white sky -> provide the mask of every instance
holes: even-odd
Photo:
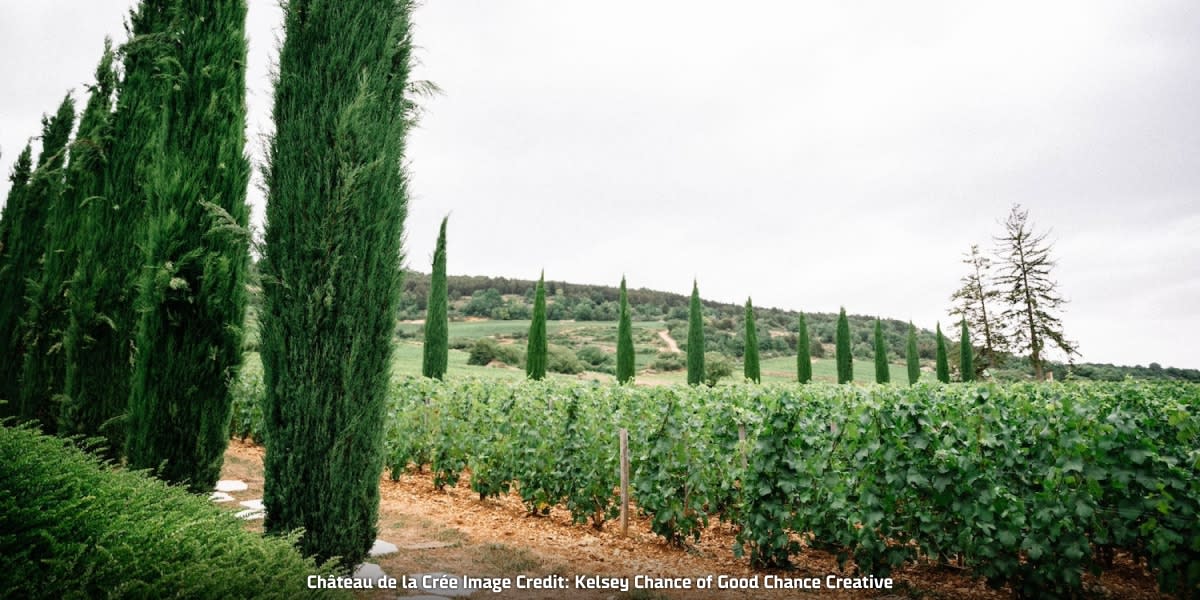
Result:
[[[415,15],[420,60],[415,77],[435,81],[446,93],[427,101],[423,126],[410,137],[412,193],[405,245],[411,267],[428,272],[438,220],[450,212],[449,272],[535,279],[543,267],[550,279],[615,285],[624,272],[633,286],[688,293],[694,275],[705,298],[823,312],[847,311],[913,320],[923,328],[948,319],[949,297],[963,273],[960,256],[973,242],[989,247],[1012,203],[1020,201],[1039,230],[1051,229],[1061,293],[1070,299],[1062,318],[1086,361],[1200,367],[1200,6],[1189,1],[961,2],[781,2],[514,0],[428,0]],[[81,106],[106,34],[124,41],[123,19],[132,0],[0,0],[0,152],[5,174],[24,143],[70,88]],[[250,0],[250,153],[260,161],[259,134],[269,129],[271,90],[266,76],[281,18],[274,0]],[[252,189],[256,220],[262,217],[262,193]]]

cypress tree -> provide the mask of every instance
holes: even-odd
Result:
[[[844,307],[840,311],[836,332],[836,358],[838,381],[839,385],[853,381],[853,361],[850,343],[850,334],[847,316]]]
[[[31,299],[37,300],[47,247],[46,230],[51,209],[59,202],[63,186],[66,148],[75,119],[74,101],[67,94],[53,117],[43,117],[42,149],[39,154],[37,166],[20,194],[16,213],[19,217],[10,235],[10,259],[5,268],[10,270],[5,308],[6,314],[0,316],[0,335],[5,335],[4,367],[0,367],[0,397],[16,404],[16,413],[22,420],[37,420],[47,432],[54,432],[56,421],[48,395],[25,393],[22,378],[25,357],[28,352],[38,358],[46,358],[38,351],[42,349],[40,332],[29,319],[37,311]]]
[[[745,340],[744,363],[744,377],[757,383],[761,381],[759,361],[758,343],[755,319],[751,299],[748,297],[745,307]]]
[[[79,263],[71,293],[70,321],[64,345],[68,357],[65,378],[64,428],[70,432],[104,436],[108,441],[110,456],[122,456],[126,437],[126,415],[133,376],[132,355],[137,318],[134,297],[145,265],[146,193],[142,186],[152,163],[159,155],[154,139],[168,88],[166,68],[172,47],[165,33],[170,27],[169,8],[173,0],[143,0],[129,20],[130,39],[121,49],[123,77],[117,85],[115,109],[98,138],[95,198],[85,205],[86,217],[79,239]]]
[[[622,277],[619,295],[619,314],[617,344],[617,382],[623,384],[633,380],[635,372],[635,355],[632,334],[631,318],[628,303],[625,277]]]
[[[936,331],[937,337],[936,360],[936,371],[937,379],[943,383],[949,383],[950,379],[947,353],[945,339],[940,328],[940,323],[938,323]]]
[[[130,396],[126,451],[130,467],[155,469],[158,476],[171,483],[185,483],[194,491],[210,490],[218,478],[229,435],[231,400],[229,387],[240,367],[249,257],[248,210],[245,200],[250,165],[245,155],[246,0],[215,0],[174,5],[169,38],[173,48],[165,75],[169,87],[152,147],[157,153],[147,164],[145,186],[147,202],[146,268],[139,282],[135,364]]]
[[[76,139],[70,149],[66,194],[78,218],[71,235],[75,241],[73,257],[64,308],[65,328],[61,345],[64,359],[63,401],[59,411],[59,432],[70,435],[101,436],[113,429],[102,431],[102,424],[117,415],[105,411],[88,395],[91,390],[80,385],[81,364],[95,360],[88,343],[95,341],[85,329],[84,324],[93,317],[94,298],[88,297],[87,292],[93,290],[96,282],[84,275],[85,269],[94,267],[94,258],[87,255],[95,251],[98,236],[108,235],[99,226],[99,212],[108,210],[103,199],[106,163],[110,154],[111,116],[117,79],[113,64],[114,55],[110,43],[107,39],[87,106],[82,115]],[[123,441],[108,436],[109,456],[116,459]],[[104,332],[111,336],[111,329],[106,327]]]
[[[705,381],[705,348],[702,311],[697,282],[695,280],[690,302],[687,359],[687,384],[692,385],[698,385]]]
[[[422,369],[423,376],[441,380],[444,379],[448,364],[448,304],[446,274],[446,230],[448,217],[445,217],[441,224],[433,260],[429,295],[424,330],[423,364]]]
[[[961,379],[964,382],[970,382],[975,379],[973,355],[973,349],[965,317],[961,323],[960,361]]]
[[[269,187],[264,272],[263,358],[266,393],[265,530],[278,535],[303,527],[300,550],[323,561],[336,555],[347,568],[363,561],[375,538],[383,457],[383,431],[394,330],[402,273],[401,245],[408,198],[402,166],[408,125],[405,93],[410,66],[409,3],[390,0],[296,0],[286,3],[274,107],[275,134],[270,144],[266,181]]]
[[[540,276],[535,293],[535,301],[528,339],[526,361],[526,369],[527,377],[536,380],[545,379],[548,349],[546,330],[546,304],[543,272]]]
[[[28,143],[15,161],[10,177],[11,186],[3,210],[0,214],[0,359],[0,417],[17,415],[19,406],[18,368],[20,364],[18,360],[19,352],[15,336],[25,292],[15,265],[16,256],[13,251],[16,240],[20,238],[20,226],[23,216],[24,198],[33,167],[31,149]]]
[[[887,357],[887,351],[882,329],[881,321],[877,318],[874,331],[874,351],[875,373],[876,383],[885,384],[890,382],[890,372]]]
[[[916,330],[914,325],[910,321],[907,339],[906,350],[906,358],[908,379],[909,385],[915,384],[919,379],[921,374],[920,369]]]
[[[805,315],[800,312],[799,319],[797,345],[797,370],[798,382],[802,384],[811,382],[812,378],[812,365],[810,349],[810,340]]]

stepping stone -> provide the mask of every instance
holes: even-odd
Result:
[[[219,492],[238,492],[248,490],[248,485],[244,482],[240,480],[219,480],[216,485],[215,490]]]
[[[212,501],[217,503],[234,501],[234,497],[224,492],[213,492],[209,498]]]
[[[252,499],[254,500],[243,501],[238,504],[245,507],[249,509],[260,511],[265,510],[262,499]]]
[[[391,543],[377,539],[373,545],[369,552],[369,556],[374,557],[390,554],[398,551],[398,547]]]
[[[403,548],[407,550],[424,550],[445,548],[453,546],[454,544],[448,542],[429,541],[425,542],[421,542],[405,545]]]
[[[351,577],[354,579],[363,580],[377,581],[382,578],[387,576],[385,572],[377,564],[371,563],[361,563],[355,570]]]
[[[247,509],[236,513],[235,516],[244,520],[260,520],[265,518],[265,511],[259,510]]]
[[[445,573],[427,573],[412,576],[420,583],[427,575],[440,583],[436,587],[430,588],[420,588],[422,592],[445,597],[464,597],[469,596],[478,589],[472,588],[465,587],[465,582],[463,576],[457,576]]]

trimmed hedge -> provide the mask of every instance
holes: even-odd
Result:
[[[0,425],[0,572],[5,583],[0,584],[0,597],[32,598],[240,598],[351,597],[338,592],[306,589],[308,574],[333,575],[332,566],[318,567],[298,553],[293,538],[269,538],[244,530],[244,522],[202,498],[139,473],[115,468],[76,448],[73,441],[41,435],[26,426],[14,427]]]

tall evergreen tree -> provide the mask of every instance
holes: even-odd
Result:
[[[48,396],[23,393],[22,374],[26,353],[37,354],[41,347],[39,333],[30,320],[30,312],[37,314],[30,297],[36,298],[47,250],[46,229],[51,208],[59,202],[63,189],[66,148],[75,119],[74,102],[67,94],[53,117],[43,117],[42,147],[37,165],[23,191],[18,196],[19,204],[15,209],[19,217],[10,236],[11,249],[8,264],[10,283],[14,288],[6,291],[11,301],[5,301],[4,314],[0,316],[0,335],[5,335],[4,366],[0,368],[0,398],[8,399],[16,405],[16,413],[22,420],[37,420],[47,432],[55,431],[56,419]]]
[[[961,322],[960,363],[961,380],[964,382],[972,382],[975,378],[975,373],[973,355],[974,353],[965,317]]]
[[[919,379],[921,374],[920,369],[916,329],[910,320],[907,338],[906,349],[906,362],[908,379],[909,385],[914,385]]]
[[[690,299],[687,357],[687,385],[699,385],[705,381],[705,343],[704,338],[702,308],[697,283],[694,279],[693,291]]]
[[[94,238],[107,236],[109,232],[101,229],[99,216],[102,211],[110,210],[102,199],[108,158],[111,153],[111,121],[117,78],[113,63],[114,57],[110,41],[106,39],[105,47],[87,105],[82,115],[76,139],[70,148],[66,195],[79,217],[71,234],[74,240],[73,258],[66,284],[65,321],[62,348],[64,360],[63,401],[59,411],[59,431],[65,434],[92,437],[117,433],[115,428],[101,429],[117,413],[104,410],[103,404],[94,401],[91,388],[81,385],[82,366],[96,360],[89,346],[95,339],[92,335],[111,336],[113,332],[106,326],[103,334],[87,331],[86,323],[93,318],[95,298],[89,296],[97,282],[84,274],[95,267],[95,257],[89,255],[94,252],[99,241]],[[107,435],[110,458],[118,458],[123,442],[114,435]]]
[[[1055,263],[1050,257],[1051,246],[1046,243],[1046,233],[1035,234],[1027,223],[1028,211],[1021,210],[1019,205],[1014,205],[1005,224],[1005,234],[998,239],[1002,273],[996,278],[996,283],[1003,291],[1009,307],[1001,314],[1004,320],[1011,324],[1013,350],[1030,352],[1030,359],[1036,380],[1045,380],[1045,359],[1043,355],[1047,341],[1056,346],[1070,358],[1077,353],[1074,343],[1065,337],[1060,319],[1054,312],[1067,302],[1057,293],[1057,283],[1050,278],[1050,272]]]
[[[543,380],[546,375],[548,348],[546,326],[546,306],[544,280],[544,272],[540,275],[535,292],[535,301],[527,343],[526,366],[527,377],[534,380]]]
[[[621,281],[619,295],[619,314],[617,344],[617,368],[616,375],[618,383],[625,384],[632,380],[635,374],[635,354],[632,333],[631,317],[628,302],[626,284],[624,276]]]
[[[938,380],[943,383],[950,383],[948,357],[945,339],[940,328],[939,322],[936,329],[937,346],[936,347],[936,375]]]
[[[802,384],[811,382],[812,378],[812,366],[810,346],[810,340],[805,314],[800,312],[798,325],[797,350],[797,372],[798,382]]]
[[[991,272],[993,263],[987,256],[981,253],[977,245],[972,245],[962,262],[968,266],[968,273],[961,280],[961,287],[952,294],[951,299],[956,304],[950,314],[960,316],[968,321],[968,326],[978,332],[982,337],[981,360],[974,366],[978,369],[986,369],[997,365],[1002,352],[1007,352],[1008,341],[1002,327],[997,306],[1001,300],[1001,292],[993,286]]]
[[[147,203],[147,267],[139,283],[136,355],[130,399],[126,450],[130,467],[154,469],[159,477],[197,491],[210,490],[218,478],[228,440],[232,400],[229,387],[240,367],[249,257],[248,210],[245,199],[250,167],[245,154],[245,70],[247,46],[245,35],[246,0],[214,0],[173,6],[170,38],[175,48],[165,76],[170,84],[152,146],[158,154],[149,162],[145,184]]]
[[[890,382],[890,372],[887,357],[887,349],[883,334],[881,322],[877,317],[874,332],[874,351],[875,373],[876,383],[885,384]]]
[[[748,298],[745,305],[745,340],[744,363],[744,377],[757,383],[761,381],[759,361],[758,340],[756,330],[755,318],[751,299]]]
[[[11,186],[0,219],[0,359],[0,417],[17,415],[19,410],[19,348],[16,337],[24,296],[23,281],[15,264],[17,257],[13,250],[21,236],[21,224],[23,217],[24,199],[33,168],[31,150],[28,143],[14,164],[10,177]]]
[[[129,18],[129,41],[120,48],[123,77],[117,85],[115,107],[105,131],[99,135],[96,194],[86,205],[87,217],[79,237],[79,264],[71,294],[70,323],[64,345],[69,358],[65,379],[67,403],[63,408],[66,430],[90,435],[101,434],[108,440],[110,457],[123,455],[126,436],[126,416],[132,379],[134,337],[138,315],[135,305],[136,291],[145,266],[146,208],[145,180],[159,153],[155,139],[169,88],[168,68],[174,48],[167,33],[171,28],[170,7],[175,0],[143,0]]]
[[[299,549],[322,560],[337,556],[346,567],[361,562],[375,540],[382,466],[384,412],[402,272],[401,242],[408,198],[402,167],[408,119],[405,93],[410,67],[410,3],[391,0],[293,0],[285,5],[283,42],[280,51],[274,110],[275,133],[270,145],[264,281],[263,357],[266,389],[265,529],[272,534],[304,528]]]
[[[849,325],[844,306],[840,311],[836,331],[836,359],[838,383],[843,384],[853,381],[853,360],[851,350]]]
[[[433,260],[424,331],[423,361],[422,370],[423,376],[441,380],[446,374],[448,363],[448,303],[446,273],[446,230],[448,217],[444,217],[440,229]]]

